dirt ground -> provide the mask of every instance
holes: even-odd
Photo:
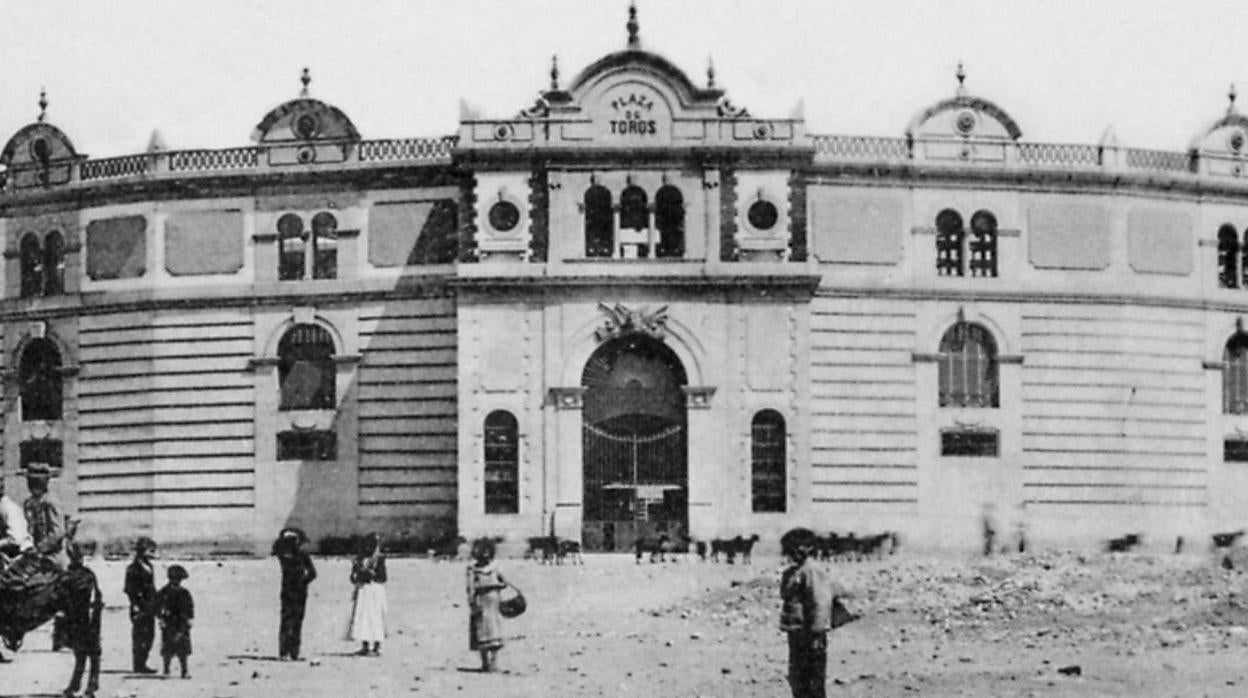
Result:
[[[519,558],[500,561],[505,575],[527,593],[529,611],[507,625],[514,636],[499,656],[504,674],[479,674],[477,657],[467,650],[464,564],[392,558],[388,586],[391,634],[378,659],[350,656],[356,646],[343,639],[350,596],[346,559],[316,559],[321,578],[313,584],[304,636],[305,663],[276,662],[278,568],[274,560],[185,561],[197,607],[191,680],[129,675],[129,627],[121,593],[124,561],[95,561],[106,602],[101,696],[218,697],[269,696],[786,696],[784,638],[777,628],[779,558],[756,558],[751,566],[687,562],[636,565],[626,556],[587,555],[584,566],[545,566]],[[835,576],[857,593],[852,605],[864,618],[834,632],[829,644],[829,693],[850,696],[1248,696],[1248,572],[1222,570],[1213,554],[1178,556],[1042,553],[990,559],[898,555],[881,561],[828,564]],[[70,653],[51,653],[48,627],[28,635],[24,648],[0,669],[0,696],[59,696],[73,664]]]

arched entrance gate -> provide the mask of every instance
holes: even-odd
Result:
[[[583,544],[588,551],[631,550],[637,537],[656,537],[664,533],[673,538],[686,534],[688,523],[687,418],[683,388],[687,382],[685,370],[675,353],[659,340],[639,333],[615,338],[601,345],[586,364],[581,383],[585,389],[583,415]]]

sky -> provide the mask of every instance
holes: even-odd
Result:
[[[564,87],[589,63],[626,45],[626,0],[45,0],[0,0],[0,139],[36,119],[40,88],[47,89],[47,120],[65,131],[81,154],[103,157],[141,152],[156,128],[170,149],[247,146],[252,129],[270,109],[298,95],[300,70],[311,69],[311,95],[345,111],[365,139],[444,136],[456,132],[461,98],[487,118],[510,118],[548,87],[551,55],[557,55]],[[1248,3],[1243,0],[637,0],[643,48],[669,58],[697,84],[704,84],[708,57],[714,60],[717,86],[757,117],[788,117],[801,102],[809,133],[901,137],[910,119],[928,105],[955,94],[957,62],[965,63],[967,93],[992,100],[1016,120],[1026,141],[1097,143],[1111,124],[1121,145],[1183,151],[1195,135],[1226,112],[1228,87],[1236,82],[1248,114]]]

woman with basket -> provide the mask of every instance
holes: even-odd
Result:
[[[482,538],[473,543],[472,552],[473,564],[469,566],[467,573],[467,590],[470,613],[469,640],[471,649],[480,652],[483,673],[497,671],[497,654],[503,643],[501,619],[515,617],[523,613],[525,605],[523,597],[517,588],[515,597],[505,600],[501,599],[501,591],[511,586],[503,577],[494,563],[495,545],[493,540]]]

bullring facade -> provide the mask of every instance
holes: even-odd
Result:
[[[464,111],[455,136],[367,141],[343,112],[304,91],[260,119],[251,145],[223,150],[165,150],[90,160],[44,114],[10,138],[0,157],[5,399],[3,466],[10,492],[20,495],[23,464],[46,460],[59,469],[54,488],[91,534],[107,541],[147,534],[184,546],[250,549],[284,525],[302,525],[316,538],[378,530],[392,536],[501,535],[512,541],[553,531],[596,550],[626,549],[637,535],[775,536],[795,522],[837,532],[894,530],[918,546],[974,546],[984,505],[1040,542],[1081,544],[1132,531],[1158,542],[1240,527],[1248,489],[1248,187],[1243,178],[1248,120],[1232,105],[1182,153],[1128,149],[1109,136],[1096,145],[1028,143],[1006,110],[964,90],[919,112],[899,138],[808,135],[802,115],[767,119],[729,101],[710,70],[702,86],[658,54],[643,50],[634,18],[625,45],[563,83],[556,67],[537,102],[504,119]]]

